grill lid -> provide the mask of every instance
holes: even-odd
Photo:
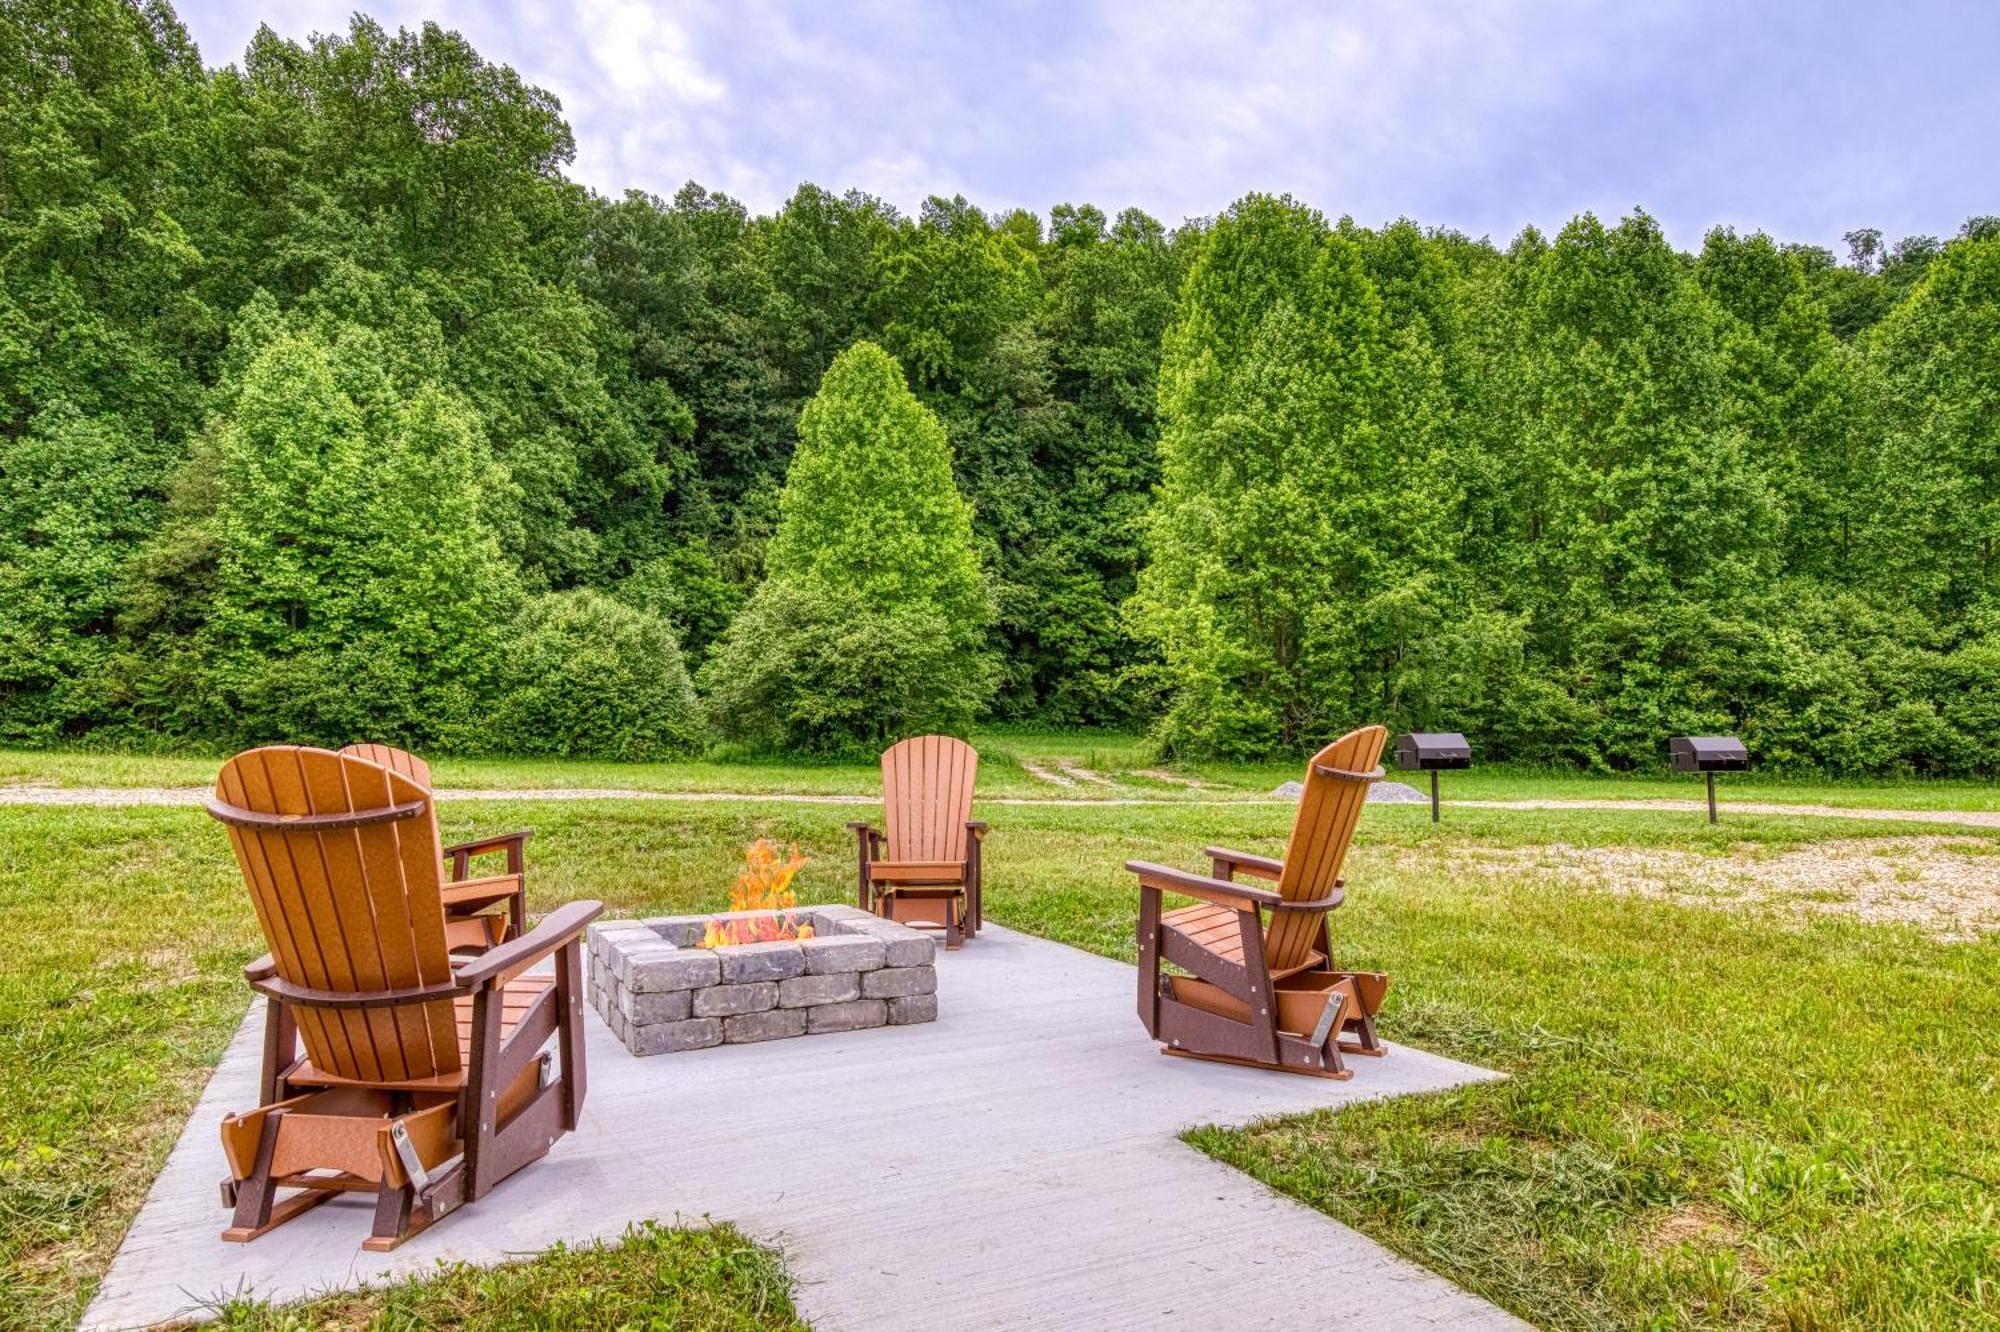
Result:
[[[1395,740],[1397,767],[1404,770],[1430,770],[1468,768],[1471,764],[1471,749],[1464,735],[1457,733],[1404,733]]]
[[[1748,750],[1738,738],[1731,736],[1680,736],[1671,738],[1669,743],[1671,766],[1675,772],[1741,771],[1748,768]]]

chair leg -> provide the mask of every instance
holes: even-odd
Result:
[[[460,1172],[440,1186],[433,1184],[429,1198],[420,1197],[412,1185],[395,1186],[384,1183],[377,1193],[371,1233],[361,1246],[368,1252],[389,1252],[463,1205],[466,1179]]]
[[[1351,1053],[1365,1054],[1378,1057],[1386,1054],[1386,1050],[1378,1036],[1373,1016],[1363,1015],[1353,1025],[1357,1041],[1357,1045],[1341,1046],[1337,1039],[1338,1032],[1333,1043],[1336,1049],[1345,1048]]]
[[[1142,887],[1138,927],[1138,985],[1137,1008],[1143,1024],[1150,1036],[1159,1037],[1160,995],[1159,919],[1161,903],[1159,893]]]
[[[499,1094],[497,1062],[500,1056],[503,1003],[499,987],[489,983],[476,991],[472,1006],[472,1037],[466,1084],[461,1096],[459,1130],[464,1142],[465,1201],[477,1201],[490,1191],[497,1173],[490,1160],[498,1128]]]
[[[255,1167],[247,1179],[225,1183],[224,1200],[233,1202],[232,1224],[220,1234],[224,1242],[247,1243],[332,1197],[336,1190],[308,1188],[280,1202],[276,1198],[278,1184],[272,1168],[279,1131],[286,1112],[279,1110],[267,1115],[261,1124]]]
[[[975,936],[983,924],[983,846],[979,837],[970,837],[964,871],[965,903],[969,936]]]
[[[377,1194],[376,1203],[370,1237],[364,1244],[374,1252],[393,1247],[414,1232],[410,1228],[415,1191],[410,1185],[395,1186],[385,1182]]]
[[[271,1224],[276,1188],[271,1169],[278,1129],[284,1117],[284,1111],[274,1111],[265,1117],[259,1128],[259,1139],[253,1172],[230,1191],[230,1200],[233,1204],[232,1225],[223,1234],[223,1239],[241,1242],[263,1232]]]
[[[1257,909],[1238,910],[1239,933],[1242,949],[1243,964],[1251,980],[1250,1024],[1255,1035],[1259,1056],[1275,1066],[1282,1066],[1276,1014],[1277,1005],[1265,952],[1262,919]]]
[[[281,1085],[284,1075],[291,1067],[297,1055],[297,1030],[295,1017],[289,1008],[275,999],[268,999],[264,1026],[261,1081],[261,1103],[268,1105],[285,1099]]]
[[[556,998],[560,1011],[558,1015],[558,1046],[561,1074],[564,1085],[563,1127],[572,1131],[578,1126],[586,1089],[582,1017],[581,946],[573,941],[558,952],[556,959]]]

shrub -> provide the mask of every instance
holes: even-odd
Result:
[[[611,590],[623,603],[665,619],[675,631],[691,670],[699,665],[745,599],[745,590],[722,575],[704,542],[690,541],[638,565]]]
[[[450,746],[490,693],[498,652],[496,633],[519,604],[516,578],[484,516],[484,498],[506,482],[488,454],[480,421],[462,399],[432,386],[360,402],[342,386],[370,369],[311,333],[279,335],[252,360],[230,413],[217,422],[212,451],[193,466],[214,465],[217,484],[200,492],[212,508],[184,516],[203,567],[193,653],[135,654],[133,693],[157,699],[174,726],[234,742],[344,743],[360,736],[414,746]]]
[[[699,751],[705,739],[699,708],[674,632],[664,619],[591,591],[579,590],[539,595],[526,602],[507,650],[499,715],[490,736],[478,738],[484,748],[512,754],[656,761]]]
[[[918,729],[962,730],[992,695],[996,679],[983,640],[992,613],[972,544],[970,507],[956,489],[944,426],[910,392],[893,357],[863,341],[837,357],[800,419],[800,443],[789,468],[766,580],[732,624],[702,673],[713,719],[725,736],[764,747],[819,752],[863,749]]]
[[[978,628],[949,620],[927,605],[881,606],[815,580],[770,580],[757,591],[702,674],[711,717],[724,734],[757,747],[807,753],[875,752],[904,735],[932,732],[963,733],[993,690],[991,659],[981,652]]]

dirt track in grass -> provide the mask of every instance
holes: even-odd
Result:
[[[1449,854],[1452,873],[1510,877],[1531,872],[1581,887],[1711,908],[1760,907],[1800,920],[1823,915],[1847,916],[1871,924],[1910,924],[1943,941],[1967,941],[2000,932],[2000,855],[1989,840],[1940,836],[1835,839],[1781,851],[1746,844],[1721,855],[1689,850],[1629,847],[1580,847],[1559,843],[1528,847],[1453,847]],[[1418,867],[1439,856],[1434,850],[1413,849],[1398,853],[1402,864]]]

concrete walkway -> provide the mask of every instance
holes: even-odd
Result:
[[[226,1110],[253,1106],[260,1022],[253,1012],[228,1051],[82,1322],[85,1328],[146,1326],[239,1290],[278,1300],[429,1268],[441,1258],[496,1263],[564,1240],[615,1235],[646,1217],[730,1220],[787,1254],[802,1314],[821,1332],[885,1329],[994,1328],[1520,1328],[1512,1318],[1319,1213],[1285,1199],[1177,1141],[1178,1130],[1487,1080],[1497,1075],[1405,1047],[1366,1061],[1343,1083],[1160,1057],[1137,1023],[1130,966],[992,926],[975,943],[939,961],[941,1018],[935,1023],[634,1059],[589,1015],[590,1090],[583,1125],[543,1161],[387,1256],[360,1251],[371,1213],[361,1198],[334,1200],[248,1246],[223,1245],[216,1182],[224,1169],[214,1127]]]

